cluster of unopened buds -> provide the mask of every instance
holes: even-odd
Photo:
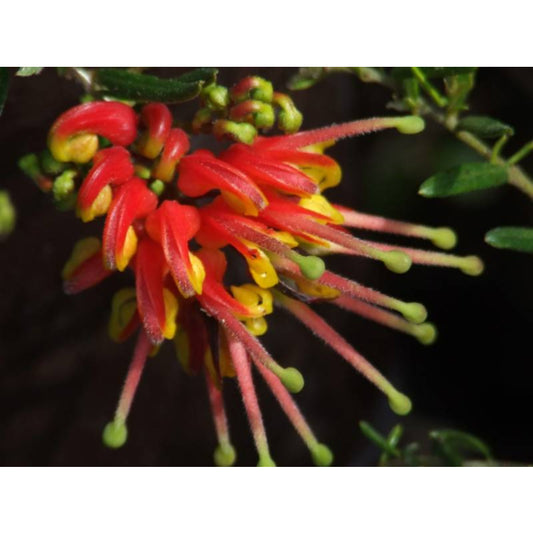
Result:
[[[192,129],[239,139],[217,154],[201,148],[189,154],[189,135],[175,126],[169,109],[161,103],[148,103],[137,113],[133,107],[117,101],[95,101],[79,105],[63,113],[50,129],[48,169],[55,169],[56,177],[44,176],[42,169],[33,171],[40,184],[70,198],[83,222],[106,216],[102,239],[88,238],[77,243],[63,271],[65,291],[71,295],[93,286],[117,271],[133,270],[135,287],[121,289],[113,298],[109,332],[114,341],[123,341],[138,331],[134,353],[113,420],[103,429],[104,444],[117,449],[127,440],[127,417],[147,358],[166,339],[173,339],[179,359],[189,372],[205,374],[218,442],[213,459],[217,465],[232,465],[237,457],[230,440],[222,393],[223,378],[237,377],[261,466],[273,465],[250,369],[254,364],[310,451],[313,461],[320,466],[332,464],[332,452],[316,438],[291,396],[305,385],[299,370],[279,364],[257,338],[267,332],[267,319],[276,304],[292,313],[386,395],[394,412],[407,415],[412,403],[308,306],[312,301],[323,300],[410,335],[428,345],[437,335],[422,304],[401,301],[326,270],[322,255],[352,254],[380,261],[392,272],[405,273],[413,263],[458,268],[470,275],[478,275],[484,267],[476,256],[463,257],[366,241],[354,236],[345,228],[360,228],[426,239],[444,250],[455,246],[456,236],[449,228],[433,228],[380,218],[329,203],[323,192],[341,181],[341,170],[336,161],[322,152],[340,138],[393,127],[405,134],[417,134],[425,126],[419,117],[372,118],[298,133],[302,117],[287,96],[273,92],[270,83],[254,77],[243,80],[229,92],[216,86],[204,92],[204,106],[195,116]],[[224,280],[228,261],[226,247],[234,248],[248,264],[245,284],[228,286]],[[276,117],[283,135],[259,136],[256,131],[274,126]]]

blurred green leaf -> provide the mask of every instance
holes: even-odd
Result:
[[[445,78],[445,87],[448,100],[448,111],[452,113],[464,110],[468,108],[466,101],[475,84],[475,71],[469,73],[456,75]]]
[[[9,75],[7,67],[0,67],[0,114],[1,116],[4,106],[5,102],[7,98],[9,81]]]
[[[498,248],[533,253],[533,228],[519,227],[512,227],[500,227],[490,230],[485,236],[485,241],[492,246]]]
[[[502,185],[507,182],[507,171],[504,167],[491,164],[487,162],[476,162],[472,163],[466,163],[444,171],[439,172],[423,182],[419,189],[419,194],[426,197],[444,197],[451,196]]]
[[[44,67],[21,67],[16,71],[16,76],[25,77],[27,77],[40,74]]]
[[[474,72],[477,67],[419,67],[427,79],[440,78],[444,78],[452,76],[466,74]],[[396,79],[400,80],[415,77],[410,67],[396,67],[392,69],[391,76]]]
[[[311,87],[325,77],[325,69],[322,67],[301,67],[298,72],[291,77],[287,83],[287,87],[291,90],[303,90]]]
[[[12,232],[14,228],[16,219],[16,214],[15,209],[10,199],[8,192],[0,189],[0,238],[4,238]]]
[[[476,135],[481,138],[485,138],[489,139],[498,138],[504,135],[514,135],[514,130],[511,126],[491,117],[485,116],[478,116],[472,115],[462,118],[459,122],[457,128],[460,130],[466,130]]]
[[[465,460],[464,453],[469,452],[480,454],[488,461],[492,461],[493,458],[489,447],[480,439],[468,433],[456,430],[435,430],[430,433],[430,437],[436,444],[438,449],[449,463],[457,466],[461,466]]]
[[[199,95],[202,87],[215,81],[217,70],[213,68],[202,68],[194,70],[176,78],[160,78],[156,76],[129,71],[125,69],[111,68],[97,69],[95,80],[101,87],[101,91],[104,95],[141,102],[154,101],[166,103],[177,103],[189,100]]]

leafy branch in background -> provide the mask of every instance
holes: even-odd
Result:
[[[379,466],[494,466],[498,464],[494,459],[490,448],[481,440],[477,437],[468,433],[456,430],[447,429],[429,431],[429,443],[412,442],[400,448],[400,441],[405,429],[400,425],[396,425],[385,437],[366,421],[361,421],[359,425],[363,434],[382,451],[379,461]],[[423,448],[429,448],[426,453]]]
[[[533,200],[533,179],[517,164],[533,151],[533,140],[525,144],[515,153],[507,157],[502,157],[502,150],[514,131],[512,127],[490,116],[464,115],[468,108],[468,98],[475,84],[476,68],[471,67],[383,68],[347,67],[340,68],[314,67],[301,69],[289,82],[289,88],[293,90],[307,89],[334,72],[350,73],[366,83],[377,83],[391,90],[393,98],[388,107],[403,112],[407,112],[433,120],[486,160],[482,162],[473,161],[438,172],[422,183],[418,192],[423,196],[433,198],[453,196],[507,184],[513,186]],[[485,241],[493,247],[533,253],[533,227],[496,227],[486,234]]]

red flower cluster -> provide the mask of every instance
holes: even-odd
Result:
[[[165,339],[174,339],[181,362],[192,372],[205,371],[219,444],[214,457],[218,465],[233,464],[236,454],[231,444],[222,399],[222,378],[237,376],[261,465],[273,465],[251,376],[251,362],[257,367],[311,452],[315,464],[331,464],[333,454],[317,440],[288,392],[297,392],[305,385],[299,371],[279,365],[256,338],[267,331],[266,317],[272,312],[274,303],[291,311],[388,396],[392,409],[401,415],[409,412],[411,403],[306,304],[320,298],[409,334],[428,344],[435,336],[434,326],[424,322],[427,314],[422,304],[402,302],[325,270],[321,255],[331,253],[357,254],[381,261],[393,272],[406,272],[413,262],[458,267],[472,275],[482,270],[480,259],[409,249],[401,249],[358,239],[341,226],[358,227],[429,239],[442,248],[453,247],[456,237],[448,228],[430,228],[375,217],[330,204],[321,192],[340,183],[341,167],[322,151],[336,139],[391,127],[405,133],[416,133],[423,128],[423,121],[416,117],[376,118],[298,133],[256,138],[251,144],[235,143],[218,155],[202,149],[189,154],[189,136],[181,129],[172,127],[172,115],[166,106],[155,102],[144,106],[138,115],[130,106],[117,102],[91,102],[72,108],[57,119],[50,131],[49,148],[56,161],[72,163],[78,173],[86,172],[77,192],[76,209],[84,222],[106,215],[102,239],[91,238],[78,242],[64,270],[65,290],[74,294],[98,283],[113,272],[132,268],[136,287],[120,290],[113,299],[110,333],[115,340],[123,341],[139,329],[138,342],[114,419],[104,430],[104,442],[113,448],[123,445],[127,438],[126,420],[148,354]],[[247,262],[250,279],[246,284],[227,287],[224,278],[227,265],[225,248],[233,247]],[[209,336],[206,321],[214,318],[219,325],[216,343]],[[105,138],[112,146],[99,150],[99,137]],[[238,112],[251,113],[256,109],[242,109]]]

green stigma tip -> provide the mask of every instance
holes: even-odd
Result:
[[[302,273],[307,279],[311,280],[315,280],[321,277],[325,270],[325,263],[321,258],[313,256],[298,256],[295,260],[299,266]]]
[[[402,306],[400,310],[405,319],[411,322],[416,324],[420,324],[426,320],[428,314],[426,309],[424,305],[420,303],[414,302],[406,303]]]
[[[462,265],[460,268],[462,272],[468,275],[473,276],[477,276],[481,274],[484,270],[484,265],[482,261],[479,257],[475,256],[468,256],[463,259]]]
[[[214,463],[218,466],[223,467],[227,467],[231,466],[235,463],[236,459],[236,452],[234,448],[231,444],[227,443],[223,445],[219,444],[216,448],[214,454]]]
[[[412,402],[408,397],[401,393],[396,391],[389,396],[389,406],[396,414],[401,415],[407,415],[411,410],[412,406]]]
[[[114,420],[105,426],[102,436],[103,443],[110,448],[116,449],[122,447],[125,443],[127,439],[128,433],[126,425],[123,421]]]
[[[295,368],[290,367],[283,370],[279,376],[280,379],[283,384],[290,392],[294,393],[298,393],[303,389],[304,385],[304,379],[301,373]]]
[[[425,122],[421,117],[415,116],[408,116],[406,117],[400,117],[394,120],[394,125],[399,132],[403,134],[415,134],[419,133],[424,130],[425,126]]]
[[[410,268],[412,264],[412,260],[408,255],[403,252],[395,250],[384,252],[382,260],[385,265],[390,271],[401,274],[407,272]]]
[[[419,342],[425,345],[429,345],[435,342],[437,335],[437,330],[435,326],[431,323],[426,323],[417,325],[414,331],[415,336]]]
[[[311,449],[311,453],[313,461],[316,466],[330,466],[333,462],[334,458],[333,454],[329,448],[325,444],[318,443]]]
[[[277,465],[276,464],[270,456],[269,454],[264,454],[260,456],[257,466],[262,467],[274,467]]]
[[[431,239],[432,243],[439,248],[447,250],[451,249],[455,247],[457,243],[457,235],[451,228],[443,227],[434,230]]]

